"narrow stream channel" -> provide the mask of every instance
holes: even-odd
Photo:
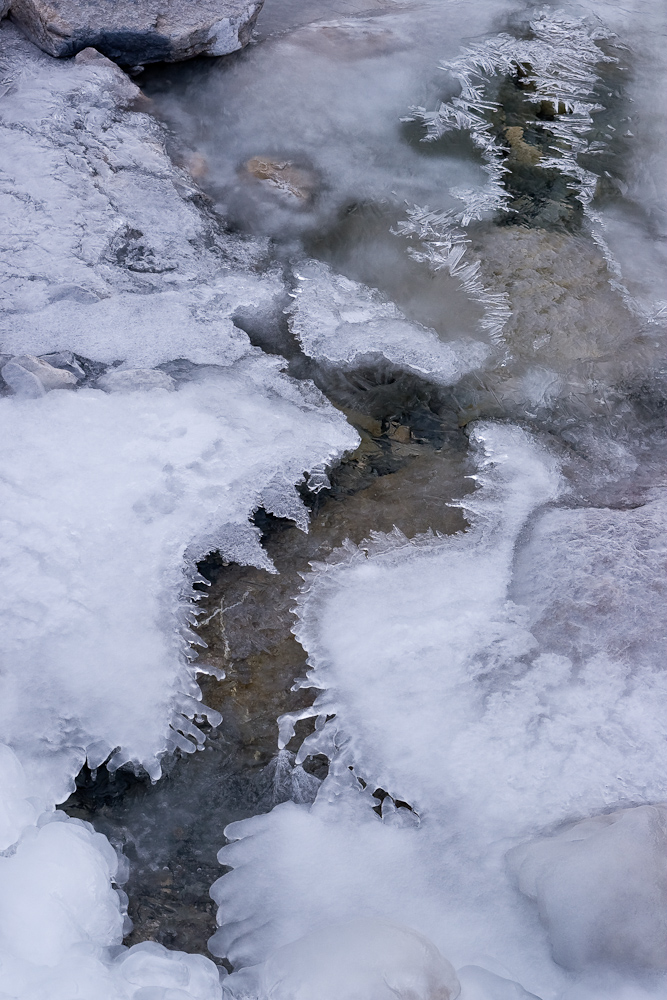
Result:
[[[269,811],[283,801],[312,802],[328,769],[326,756],[309,756],[297,767],[293,757],[313,723],[304,719],[284,751],[277,751],[277,717],[312,705],[314,691],[291,687],[307,670],[305,652],[293,635],[293,604],[311,563],[323,561],[348,539],[355,547],[375,532],[456,534],[467,529],[463,512],[450,504],[474,490],[468,432],[477,419],[511,421],[542,437],[562,464],[571,508],[629,510],[645,502],[648,490],[664,483],[665,435],[661,329],[634,305],[645,293],[637,259],[620,280],[609,260],[632,244],[651,270],[656,218],[629,190],[636,161],[631,83],[637,80],[636,55],[620,38],[601,38],[600,53],[615,61],[600,62],[591,100],[601,105],[579,162],[598,179],[589,215],[567,169],[541,167],[554,139],[547,127],[559,109],[535,108],[518,72],[489,76],[489,131],[503,146],[506,210],[471,220],[465,231],[469,259],[479,261],[478,280],[507,310],[498,332],[484,325],[486,302],[463,285],[455,270],[408,254],[420,245],[405,221],[414,204],[442,214],[459,204],[451,190],[485,184],[484,157],[466,129],[452,130],[428,144],[420,121],[403,121],[417,104],[431,109],[457,95],[457,85],[435,67],[470,42],[498,36],[529,37],[528,13],[509,3],[473,4],[267,0],[250,48],[223,59],[148,68],[136,78],[152,112],[169,127],[172,157],[185,166],[232,229],[266,241],[266,268],[297,289],[302,266],[314,260],[394,301],[408,321],[435,330],[442,343],[483,343],[488,362],[446,386],[371,353],[347,365],[307,356],[294,333],[287,296],[282,317],[242,324],[257,347],[286,359],[285,368],[296,379],[312,379],[361,435],[360,447],[329,472],[330,484],[316,493],[301,490],[310,514],[309,533],[259,508],[253,518],[278,573],[227,563],[214,551],[198,567],[207,583],[196,583],[202,658],[225,672],[225,680],[201,679],[204,702],[224,716],[219,727],[202,726],[208,737],[200,752],[164,759],[164,776],[156,785],[127,769],[81,771],[76,790],[60,808],[95,825],[131,862],[126,890],[133,929],[125,944],[153,940],[174,949],[204,954],[217,923],[209,889],[224,870],[216,859],[228,823]],[[608,216],[609,244],[602,244],[594,217]],[[379,810],[390,789],[373,788]]]

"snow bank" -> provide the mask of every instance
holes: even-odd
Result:
[[[630,511],[580,511],[561,507],[558,463],[534,438],[515,426],[484,424],[475,429],[479,489],[464,502],[472,528],[449,539],[428,536],[409,542],[396,533],[340,550],[328,563],[314,567],[299,598],[297,634],[309,653],[310,673],[301,684],[321,689],[312,708],[298,716],[316,715],[316,731],[304,741],[298,758],[320,751],[330,759],[330,772],[311,807],[284,804],[268,815],[231,825],[219,859],[234,869],[213,886],[221,925],[210,946],[238,967],[264,963],[274,950],[303,935],[310,927],[370,916],[403,923],[427,935],[454,967],[475,966],[461,975],[463,997],[565,996],[573,981],[560,965],[577,967],[577,998],[626,997],[636,969],[655,970],[653,936],[632,952],[642,925],[625,938],[623,909],[645,906],[658,915],[651,932],[659,935],[662,875],[659,844],[638,812],[629,809],[618,832],[606,833],[609,817],[592,820],[592,829],[525,848],[507,864],[506,851],[562,824],[627,805],[667,798],[667,730],[661,709],[667,691],[656,639],[664,630],[664,592],[657,586],[646,627],[641,641],[638,596],[664,556],[664,500]],[[524,856],[522,889],[537,898],[545,928],[519,895],[512,871]],[[296,715],[282,719],[282,739],[291,737]],[[660,996],[661,985],[647,984],[646,996]],[[585,848],[569,847],[569,839],[587,837]]]
[[[299,282],[290,312],[290,327],[307,355],[321,361],[349,365],[357,364],[371,356],[381,356],[400,368],[417,373],[427,380],[444,385],[452,385],[466,372],[481,367],[490,354],[488,346],[480,341],[442,341],[435,331],[409,321],[399,309],[373,289],[335,273],[325,264],[313,261],[299,265],[297,275]]]

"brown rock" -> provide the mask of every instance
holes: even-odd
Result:
[[[316,189],[317,181],[314,171],[299,167],[290,161],[283,161],[262,156],[254,156],[245,163],[245,169],[251,177],[264,182],[278,192],[289,197],[305,202],[311,199]]]

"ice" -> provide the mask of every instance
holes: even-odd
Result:
[[[5,434],[0,448],[3,471],[3,650],[10,667],[3,677],[2,712],[4,738],[16,749],[29,776],[47,783],[46,801],[58,801],[87,753],[93,768],[115,751],[113,767],[130,760],[159,775],[156,754],[174,745],[190,752],[203,738],[187,719],[202,711],[193,668],[184,656],[190,649],[188,584],[196,560],[217,547],[230,559],[272,568],[247,517],[261,504],[303,521],[303,506],[293,487],[311,467],[330,462],[357,442],[356,434],[312,386],[295,384],[277,371],[278,363],[267,358],[185,383],[175,392],[157,388],[111,393],[85,388],[75,392],[52,391],[39,399],[3,398],[0,403]],[[81,759],[63,774],[48,752],[49,744],[60,751],[67,747]],[[131,373],[113,372],[117,380]]]
[[[399,206],[407,199],[439,208],[455,204],[446,187],[483,183],[484,175],[477,164],[465,163],[458,157],[428,158],[397,134],[398,120],[405,111],[408,93],[415,101],[432,88],[433,68],[443,51],[454,54],[461,36],[488,31],[496,18],[512,6],[506,3],[479,3],[463,8],[451,3],[444,18],[439,3],[374,4],[321,4],[313,23],[290,31],[277,30],[241,60],[206,71],[205,78],[183,69],[171,93],[158,98],[161,107],[208,163],[207,187],[230,218],[241,218],[257,232],[274,234],[278,239],[315,228],[321,232],[349,205],[386,200]],[[295,168],[313,170],[320,183],[317,195],[298,211],[264,184],[249,177],[242,164],[257,156],[294,163]],[[289,23],[290,8],[282,2],[264,10],[262,16]],[[298,4],[298,20],[308,16],[305,6]],[[209,125],[205,131],[198,126],[203,117]]]
[[[1,350],[14,354],[72,351],[95,360],[151,367],[181,356],[197,363],[231,364],[250,351],[248,336],[232,322],[236,315],[259,318],[273,315],[284,288],[274,274],[261,277],[252,270],[262,246],[228,236],[207,208],[191,177],[172,163],[165,150],[166,132],[152,116],[132,108],[143,100],[140,91],[120,69],[91,49],[71,60],[57,61],[35,49],[7,20],[0,25],[5,93],[0,109],[0,203],[5,237],[0,255],[3,303],[0,315]]]
[[[521,891],[537,902],[541,918],[547,928],[556,961],[569,968],[580,969],[598,965],[629,966],[644,971],[667,971],[667,960],[664,945],[667,926],[667,803],[635,807],[597,816],[570,826],[553,837],[515,848],[508,858],[517,875]]]
[[[356,920],[345,924],[322,927],[274,953],[263,966],[238,973],[225,982],[225,990],[235,996],[257,996],[288,1000],[369,1000],[453,1000],[460,994],[460,986],[453,969],[428,939],[408,928],[377,920]]]
[[[297,759],[319,752],[330,758],[330,771],[311,807],[284,803],[268,815],[231,825],[219,859],[234,868],[213,887],[221,925],[210,945],[215,954],[228,955],[236,968],[263,963],[274,950],[305,934],[309,926],[373,916],[406,924],[427,935],[454,967],[476,966],[479,973],[462,973],[462,997],[561,996],[572,984],[560,966],[573,964],[593,977],[578,980],[577,997],[596,997],[604,982],[609,996],[624,997],[638,966],[646,973],[657,966],[651,936],[633,957],[631,934],[614,955],[615,916],[585,900],[640,899],[655,912],[659,904],[657,845],[651,848],[640,818],[628,821],[609,848],[598,839],[614,820],[604,815],[620,803],[658,802],[667,795],[666,729],[661,707],[667,691],[658,650],[664,627],[664,587],[654,582],[665,553],[663,500],[659,495],[633,510],[576,510],[563,490],[558,461],[540,442],[516,426],[482,423],[475,430],[478,490],[464,501],[471,529],[449,539],[429,535],[409,542],[396,532],[341,549],[309,575],[299,601],[297,634],[309,653],[310,672],[302,684],[320,689],[313,707],[297,714],[316,716],[316,731],[303,742]],[[586,879],[577,880],[577,861],[561,839],[515,848],[558,826],[592,816]],[[527,858],[523,885],[546,913],[548,937],[521,901],[506,853],[515,846],[514,858]],[[297,715],[282,720],[282,739],[290,739]],[[592,927],[608,937],[599,948]],[[647,987],[649,995],[661,996],[658,985]],[[610,972],[595,972],[596,960]]]
[[[420,815],[433,798],[432,768],[450,770],[447,761],[462,720],[477,715],[467,693],[469,682],[495,664],[500,668],[503,657],[523,657],[535,644],[516,611],[506,601],[516,540],[532,510],[558,494],[557,465],[517,428],[487,425],[474,432],[482,452],[479,476],[484,488],[464,505],[477,514],[477,529],[462,536],[437,540],[427,536],[412,544],[398,534],[378,537],[367,546],[336,553],[337,562],[319,567],[299,601],[299,623],[295,631],[314,668],[307,682],[323,688],[311,711],[323,721],[329,714],[336,717],[307,739],[299,755],[314,752],[328,739],[344,740],[346,762],[361,767],[360,775],[412,805]],[[419,717],[424,738],[415,742],[411,713]],[[290,719],[284,719],[284,741],[292,734]],[[403,711],[407,691],[412,712]],[[443,718],[442,704],[449,704],[448,718]],[[405,675],[407,663],[420,666]],[[352,683],[362,675],[367,679],[365,684]],[[344,631],[336,624],[343,620],[348,624]],[[392,608],[390,619],[382,610]],[[330,669],[338,676],[329,681]]]
[[[490,352],[487,345],[479,341],[452,340],[444,343],[435,332],[408,320],[396,306],[382,297],[377,291],[333,272],[326,264],[311,261],[300,264],[297,270],[297,285],[294,304],[290,309],[290,327],[306,354],[321,361],[350,366],[370,356],[381,356],[400,368],[417,373],[427,380],[444,385],[454,384],[466,372],[482,366]]]
[[[153,941],[127,949],[121,944],[126,922],[124,898],[110,883],[122,880],[117,856],[106,839],[89,825],[57,813],[26,829],[13,854],[0,858],[0,893],[3,903],[0,913],[0,967],[2,971],[1,996],[27,1000],[70,1000],[72,996],[94,997],[98,1000],[186,1000],[221,1000],[218,969],[207,958],[169,951]]]
[[[457,974],[462,987],[461,994],[462,1000],[540,1000],[533,995],[527,992],[517,983],[476,966],[464,966]]]
[[[77,383],[77,377],[70,371],[52,366],[46,361],[30,355],[22,355],[14,358],[2,367],[0,373],[5,382],[19,395],[24,395],[34,398],[43,394],[47,391],[58,388],[62,389],[73,388]]]

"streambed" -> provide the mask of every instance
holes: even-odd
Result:
[[[331,888],[331,911],[316,909],[317,888],[274,899],[271,880],[291,879],[281,838],[299,845],[300,828],[279,826],[291,807],[347,801],[346,770],[377,824],[411,832],[422,822],[428,857],[447,848],[458,873],[442,875],[453,900],[470,899],[494,922],[509,891],[499,875],[487,907],[475,871],[501,870],[495,853],[570,821],[664,799],[659,772],[641,771],[659,741],[661,722],[651,719],[642,745],[642,699],[629,710],[627,767],[615,787],[602,766],[596,788],[560,790],[552,768],[553,801],[513,774],[498,780],[525,791],[518,829],[484,814],[466,846],[467,790],[461,778],[461,826],[436,835],[453,806],[444,791],[450,754],[436,744],[417,777],[378,750],[384,719],[377,723],[372,697],[363,711],[350,702],[329,621],[326,581],[341,573],[341,593],[358,594],[359,617],[332,598],[358,643],[350,658],[360,675],[376,654],[391,679],[400,638],[383,647],[377,607],[367,611],[353,572],[359,551],[397,584],[378,582],[389,636],[393,619],[419,622],[419,599],[390,560],[411,539],[420,552],[477,538],[477,516],[487,524],[510,503],[487,474],[476,433],[488,422],[516,429],[558,465],[561,485],[548,490],[525,479],[517,489],[538,497],[520,525],[501,528],[515,547],[506,557],[509,584],[487,616],[496,623],[515,601],[540,644],[543,660],[499,626],[469,670],[487,705],[524,697],[531,683],[558,686],[572,664],[562,688],[593,702],[599,697],[590,657],[612,647],[617,661],[631,664],[613,682],[635,694],[658,667],[662,584],[652,578],[646,592],[646,637],[634,634],[642,603],[632,588],[640,574],[615,537],[631,533],[650,568],[661,543],[642,511],[664,491],[664,318],[660,306],[661,217],[643,171],[656,171],[645,97],[655,54],[636,48],[637,28],[603,3],[568,12],[587,17],[585,52],[595,45],[600,57],[576,109],[540,103],[525,81],[534,67],[516,57],[507,71],[481,69],[488,109],[456,106],[457,84],[436,66],[479,44],[492,61],[494,40],[531,41],[530,13],[511,4],[429,3],[271,3],[267,0],[253,46],[230,58],[149,69],[137,77],[142,104],[168,128],[170,154],[190,175],[211,215],[260,247],[250,267],[281,287],[271,309],[233,317],[256,348],[281,361],[284,372],[301,383],[310,379],[360,435],[360,446],[298,487],[309,513],[309,532],[257,502],[253,522],[278,573],[226,559],[214,550],[198,566],[206,582],[195,583],[202,661],[227,675],[199,677],[204,703],[224,716],[220,726],[197,721],[207,740],[194,754],[166,755],[157,785],[138,768],[84,768],[62,810],[91,823],[129,860],[129,946],[145,940],[203,956],[217,923],[209,889],[223,870],[216,859],[228,823],[268,814],[276,816],[261,857],[223,877],[217,891],[219,935],[212,947],[220,967],[232,972],[261,961],[310,920],[344,919],[358,904],[360,887]],[[552,968],[539,924],[514,902],[511,933],[494,939],[486,923],[449,933],[450,916],[421,887],[405,906],[406,922],[450,945],[457,966],[472,962],[549,995],[564,995],[566,958]],[[538,609],[547,584],[532,566],[568,566],[569,553],[556,552],[558,531],[590,559],[563,576],[563,591]],[[470,753],[483,779],[485,743],[444,728],[461,775]],[[557,702],[547,702],[506,745],[516,747],[527,733],[539,747],[541,719],[560,719]],[[440,101],[471,115],[425,144]],[[613,706],[597,724],[614,763],[620,745]],[[575,732],[554,739],[580,753],[588,723],[569,708]],[[390,883],[372,906],[396,921],[400,892]],[[519,436],[498,446],[518,468],[532,456]],[[277,718],[288,713],[299,719],[279,752]],[[587,528],[542,522],[553,511],[586,519]],[[405,339],[400,351],[381,350],[383,332],[391,326]],[[324,671],[313,687],[292,688],[311,666]],[[334,353],[350,329],[361,339],[348,356]],[[327,707],[308,711],[318,690],[339,692]],[[189,369],[175,359],[160,369],[186,383]],[[474,499],[476,489],[496,490],[497,508]],[[416,664],[444,639],[438,631],[415,655]],[[437,686],[468,721],[477,712]],[[528,925],[531,957],[522,959],[517,942]],[[320,833],[303,834],[317,864]],[[241,854],[255,834],[253,825],[240,828]],[[486,933],[493,959],[469,942]],[[474,570],[455,562],[463,590]],[[382,668],[377,670],[377,711],[383,712]],[[661,16],[649,7],[642,15],[661,32]],[[406,846],[406,872],[421,874]],[[366,744],[361,719],[378,728]],[[298,637],[293,606],[302,589]],[[326,744],[332,721],[342,735]],[[568,606],[567,588],[583,596]],[[410,678],[409,697],[422,697]],[[618,35],[600,29],[611,20]]]

